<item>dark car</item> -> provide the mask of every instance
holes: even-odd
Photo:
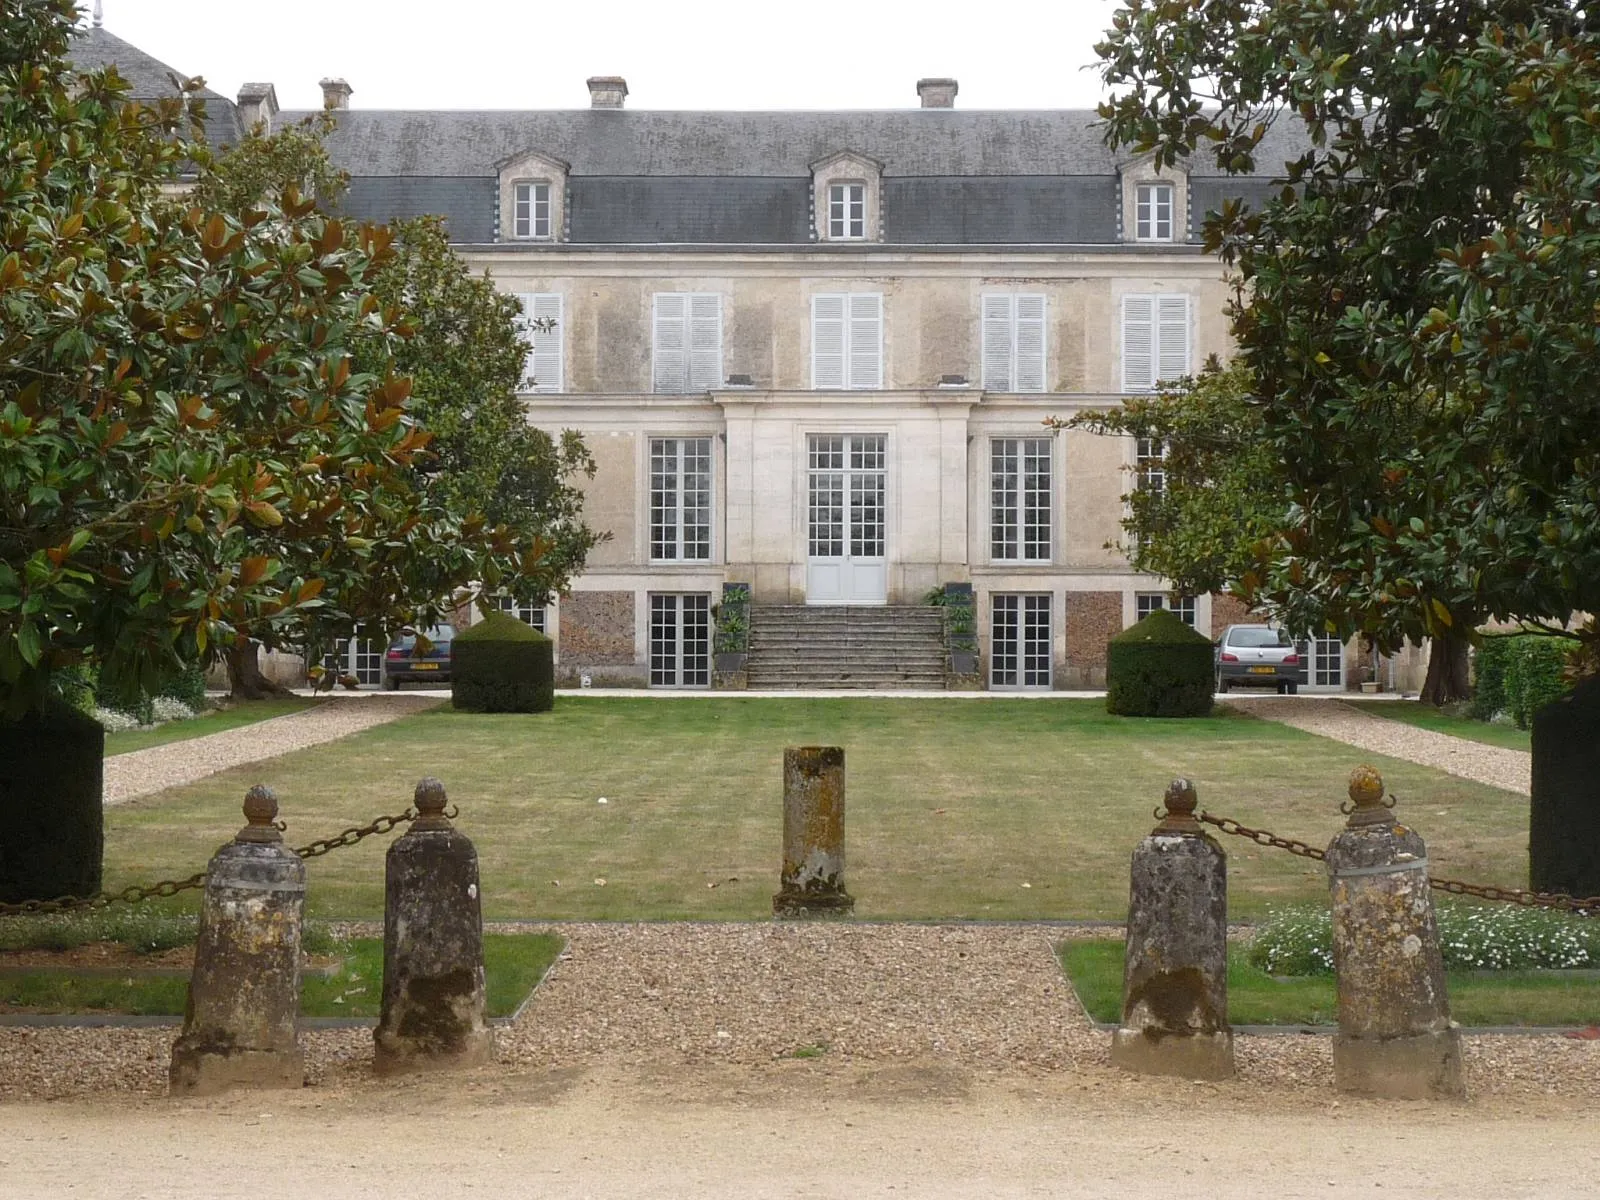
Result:
[[[416,630],[405,630],[392,641],[385,655],[383,667],[383,688],[390,691],[397,690],[401,682],[446,683],[450,681],[451,651],[454,629],[447,624],[421,630],[420,638]]]
[[[1215,657],[1217,691],[1226,693],[1234,686],[1271,687],[1281,693],[1293,694],[1297,692],[1301,660],[1293,642],[1285,631],[1262,625],[1230,625],[1217,643]]]

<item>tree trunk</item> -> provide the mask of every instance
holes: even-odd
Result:
[[[227,662],[230,690],[230,698],[235,701],[254,700],[291,695],[289,690],[268,679],[261,673],[259,663],[259,643],[252,640],[244,640],[228,649]]]
[[[1426,678],[1420,697],[1421,702],[1437,707],[1471,698],[1471,690],[1468,653],[1470,643],[1463,637],[1453,634],[1435,637],[1432,642]]]

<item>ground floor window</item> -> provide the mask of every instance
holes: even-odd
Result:
[[[1300,655],[1300,683],[1307,686],[1338,689],[1344,687],[1344,644],[1336,635],[1321,635],[1316,637],[1299,640],[1297,648]]]
[[[991,599],[991,687],[1050,687],[1052,683],[1051,624],[1051,595],[1047,594],[994,594]]]
[[[549,634],[546,625],[546,610],[544,606],[516,601],[509,597],[499,597],[498,604],[500,610],[521,620],[539,632]]]
[[[651,666],[650,683],[654,686],[677,687],[709,686],[710,680],[711,629],[709,593],[693,594],[651,594],[650,599],[651,626],[650,631]]]
[[[1174,612],[1183,622],[1192,628],[1196,627],[1197,614],[1195,597],[1164,593],[1144,592],[1136,594],[1136,620],[1142,620],[1158,609],[1167,608]]]
[[[362,686],[378,686],[382,683],[383,646],[370,639],[351,638],[348,642],[338,643],[334,651],[324,656],[323,668],[337,676],[347,675],[354,676]]]

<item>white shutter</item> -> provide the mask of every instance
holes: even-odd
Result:
[[[1181,295],[1164,295],[1157,297],[1158,321],[1158,334],[1157,379],[1162,380],[1175,380],[1190,374],[1189,330],[1189,297]]]
[[[697,392],[722,386],[722,296],[715,294],[693,294],[688,297],[689,347],[688,390]]]
[[[1124,391],[1148,390],[1154,383],[1154,369],[1155,299],[1148,295],[1130,295],[1123,298],[1122,361],[1122,386]]]
[[[684,293],[656,293],[653,304],[653,391],[657,393],[681,393],[688,389],[688,351],[686,297]]]
[[[525,308],[534,320],[552,322],[548,329],[533,328],[530,335],[531,344],[527,370],[532,374],[524,385],[540,392],[559,392],[564,390],[562,346],[564,335],[562,294],[543,293],[523,297]]]
[[[1026,294],[1015,296],[1015,372],[1014,389],[1018,392],[1041,392],[1046,390],[1045,350],[1046,332],[1045,328],[1046,298],[1042,295]]]
[[[533,381],[536,377],[536,364],[535,360],[536,348],[532,319],[535,315],[538,295],[530,293],[515,294],[523,309],[515,321],[519,336],[525,347],[525,358],[522,379],[519,383],[519,390],[527,390],[533,387]]]
[[[812,297],[812,385],[814,389],[839,389],[846,386],[845,367],[845,297],[837,294],[819,294]]]
[[[982,386],[989,391],[1006,392],[1014,390],[1013,365],[1013,296],[1008,293],[991,293],[982,295]]]
[[[882,295],[874,293],[854,293],[849,295],[849,323],[847,343],[848,359],[848,387],[855,389],[876,389],[882,387]]]

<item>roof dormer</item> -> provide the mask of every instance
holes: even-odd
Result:
[[[556,242],[566,240],[567,182],[570,166],[566,161],[534,150],[526,150],[497,162],[499,212],[496,237],[502,242]]]
[[[838,242],[878,242],[882,240],[881,188],[882,162],[863,154],[847,150],[833,153],[811,163],[813,183],[813,236],[817,241]]]
[[[1152,154],[1119,162],[1121,205],[1119,219],[1121,238],[1124,242],[1140,244],[1182,243],[1188,241],[1189,223],[1188,172],[1181,164],[1158,168]]]

